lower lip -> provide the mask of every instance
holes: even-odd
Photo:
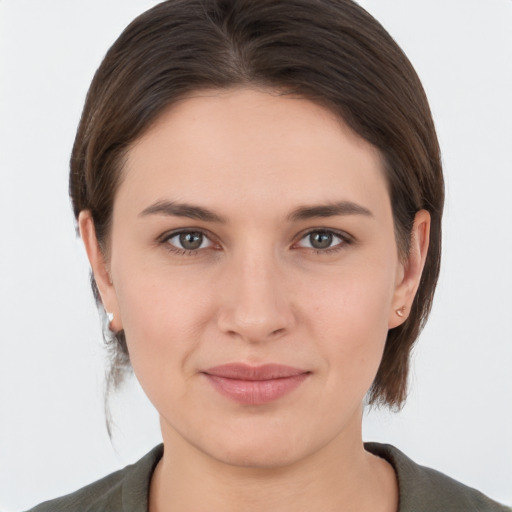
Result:
[[[275,401],[293,391],[308,377],[307,373],[287,377],[265,380],[243,380],[227,378],[208,374],[204,374],[215,389],[221,394],[229,398],[238,403],[246,405],[260,405]]]

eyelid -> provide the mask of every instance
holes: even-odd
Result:
[[[190,254],[193,253],[197,253],[205,249],[208,249],[219,245],[214,236],[207,230],[200,228],[189,227],[187,228],[179,228],[166,232],[158,237],[157,240],[158,244],[167,245],[167,249],[177,252]],[[209,246],[196,249],[186,249],[170,243],[171,239],[184,233],[199,233],[206,239],[209,241]]]
[[[310,228],[304,232],[298,235],[297,240],[293,245],[302,248],[307,249],[311,249],[317,252],[327,252],[336,250],[346,245],[350,245],[355,241],[353,237],[347,233],[343,231],[331,228],[315,227],[317,228]],[[324,249],[319,249],[312,247],[300,246],[299,243],[307,237],[314,233],[320,233],[318,232],[331,234],[342,241],[339,243]]]
[[[188,227],[175,229],[164,233],[157,238],[157,242],[163,245],[167,245],[169,250],[176,252],[191,254],[216,246],[220,249],[220,245],[215,236],[203,228]],[[305,231],[301,232],[296,238],[297,241],[292,244],[292,248],[299,247],[325,253],[339,249],[345,245],[349,245],[355,242],[355,238],[344,231],[331,228],[319,227],[309,228]],[[193,250],[182,248],[170,243],[169,240],[183,233],[195,233],[201,233],[209,242],[208,247],[199,248]],[[341,242],[333,246],[323,249],[317,249],[313,247],[308,247],[300,246],[299,243],[311,234],[320,232],[331,234],[340,239]]]

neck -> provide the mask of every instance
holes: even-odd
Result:
[[[315,452],[289,464],[277,467],[257,467],[233,465],[214,459],[189,444],[174,431],[163,427],[165,453],[153,475],[150,491],[150,512],[190,512],[200,510],[212,512],[253,512],[270,509],[280,512],[319,510],[327,511],[396,512],[398,503],[398,491],[394,471],[388,463],[366,452],[360,435],[348,432],[343,436],[339,436]]]

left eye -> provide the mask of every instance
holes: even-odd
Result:
[[[202,232],[196,231],[184,231],[175,234],[169,237],[166,241],[177,249],[189,251],[194,251],[205,248],[210,247],[212,243]]]
[[[339,235],[331,231],[320,231],[311,232],[304,236],[300,241],[298,245],[301,247],[312,248],[317,250],[321,250],[330,249],[342,245],[345,240]]]

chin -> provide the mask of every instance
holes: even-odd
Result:
[[[205,454],[221,463],[240,468],[263,469],[276,469],[289,466],[313,453],[322,447],[317,436],[310,435],[306,432],[297,429],[293,432],[288,429],[283,429],[276,425],[272,427],[268,425],[252,425],[248,428],[242,428],[236,431],[229,431],[210,433],[209,439],[215,439],[215,443],[208,442],[195,446]]]
[[[281,443],[247,443],[246,441],[245,445],[239,446],[233,442],[228,449],[213,450],[208,455],[220,462],[234,467],[252,469],[277,469],[292,465],[305,456],[301,450],[293,446],[285,446]]]

